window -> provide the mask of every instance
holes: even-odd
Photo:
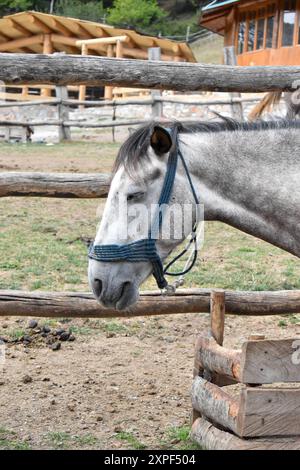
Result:
[[[292,46],[294,42],[294,29],[296,21],[296,0],[285,0],[284,4],[283,19],[282,43],[282,46],[286,47],[288,46]]]
[[[238,54],[242,54],[244,50],[245,39],[246,27],[246,15],[242,15],[240,18],[239,30],[238,35]]]
[[[274,21],[274,16],[271,16],[267,18],[267,24],[266,43],[266,48],[272,48],[273,44],[273,39]]]
[[[256,49],[258,50],[263,48],[264,44],[264,34],[265,24],[265,20],[264,18],[260,18],[257,23],[257,32],[256,45]]]
[[[249,21],[248,34],[248,50],[249,52],[254,50],[255,31],[255,29],[256,23],[254,19],[252,19]]]
[[[276,9],[276,3],[272,2],[262,8],[254,7],[252,11],[239,12],[239,22],[237,34],[237,53],[242,54],[246,52],[250,52],[267,48],[272,48],[273,44],[273,39],[275,19]],[[296,1],[286,2],[289,3],[296,3]]]

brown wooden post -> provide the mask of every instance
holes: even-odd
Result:
[[[26,100],[28,97],[28,95],[29,87],[25,85],[22,88],[22,99]]]
[[[86,97],[86,86],[84,85],[80,85],[79,88],[79,101],[85,101]],[[88,55],[88,47],[86,44],[82,44],[81,49],[81,55]],[[84,107],[83,105],[82,107]]]
[[[61,103],[57,105],[58,113],[58,119],[63,122],[69,120],[69,110],[68,106],[62,103]],[[59,126],[59,142],[66,140],[71,140],[71,131],[70,127],[67,127],[62,124],[60,125]],[[56,89],[56,97],[61,100],[67,100],[68,98],[68,91],[66,86],[57,86]]]
[[[151,96],[153,101],[152,108],[152,118],[155,119],[160,119],[163,115],[163,103],[159,101],[156,101],[157,98],[161,98],[162,94],[160,90],[152,90],[151,92]],[[154,60],[158,61],[161,60],[161,51],[160,47],[154,47],[148,49],[148,59],[150,60]]]
[[[225,292],[222,290],[213,290],[211,293],[210,305],[211,323],[211,333],[217,343],[221,346],[223,345],[224,336],[225,314]]]
[[[229,47],[224,47],[224,64],[227,65],[231,65],[236,66],[237,64],[237,60],[234,48],[234,46],[227,46]],[[235,103],[233,102],[231,106],[232,112],[232,117],[237,120],[239,121],[243,121],[244,117],[243,116],[243,107],[242,103],[237,102]],[[241,98],[241,94],[239,93],[233,92],[229,94],[232,99],[238,98]]]
[[[121,41],[119,39],[116,44],[116,58],[123,58],[123,45]]]
[[[234,7],[229,14],[226,19],[225,31],[224,40],[224,65],[237,65],[237,59],[235,49],[235,42],[237,22],[237,11]],[[239,121],[243,121],[243,108],[242,103],[233,103],[231,107],[232,113],[233,118]],[[241,93],[230,93],[231,98],[241,98]]]
[[[51,34],[44,34],[43,49],[43,54],[52,54],[53,52],[53,45],[52,41]],[[43,88],[41,91],[41,96],[46,97],[51,97],[51,88]]]
[[[112,100],[113,96],[113,87],[109,86],[106,86],[105,89],[104,96],[105,100]],[[109,44],[107,48],[107,57],[113,57],[114,55],[114,49],[113,45]]]
[[[212,290],[210,298],[210,304],[211,326],[211,333],[217,343],[221,346],[223,345],[224,336],[225,316],[225,292],[222,290]],[[210,371],[201,369],[201,365],[199,359],[199,345],[200,341],[198,339],[196,342],[195,351],[194,374],[194,379],[199,375],[203,375],[205,379],[206,379],[214,383],[214,378]],[[201,415],[198,410],[192,409],[192,423],[194,423]]]

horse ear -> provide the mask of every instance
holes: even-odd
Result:
[[[165,154],[169,152],[172,146],[172,140],[170,135],[168,131],[163,128],[159,126],[155,126],[150,140],[151,146],[157,155],[161,155]]]

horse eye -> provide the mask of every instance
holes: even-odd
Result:
[[[127,197],[127,201],[130,201],[140,199],[144,196],[145,193],[143,192],[135,192],[137,193],[128,194]]]

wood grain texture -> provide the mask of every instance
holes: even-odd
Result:
[[[235,350],[222,347],[211,337],[200,336],[197,340],[196,345],[196,351],[195,368],[200,370],[206,369],[221,376],[225,376],[241,383],[246,384],[263,384],[300,382],[299,350],[300,344],[300,339],[274,340],[262,340],[248,341],[243,344],[241,350]]]
[[[225,315],[225,292],[222,290],[213,290],[211,294],[210,316],[211,320],[211,332],[213,337],[219,345],[223,344],[224,335]]]
[[[195,377],[192,388],[192,402],[193,408],[203,416],[223,427],[236,433],[238,410],[239,412],[239,402],[216,385],[200,377]]]
[[[214,450],[300,450],[300,437],[278,437],[266,438],[242,439],[228,432],[219,429],[203,418],[200,418],[195,421],[192,428],[191,438],[200,445],[203,449]]]
[[[92,294],[88,293],[48,292],[32,292],[9,290],[0,290],[0,316],[66,317],[101,318],[124,317],[126,314],[112,309],[106,309],[96,302]],[[162,296],[160,291],[150,291],[142,293],[139,302],[127,311],[128,316],[143,316],[188,313],[210,313],[210,290],[203,289],[177,290],[174,296]],[[226,310],[228,314],[252,316],[269,315],[275,315],[288,312],[293,313],[300,312],[300,291],[266,292],[242,292],[226,291]]]
[[[300,382],[300,367],[299,362],[295,356],[300,344],[299,338],[294,339],[254,341],[244,343],[242,347],[242,353],[240,381],[244,383],[255,384],[263,384],[296,382]]]
[[[241,351],[226,348],[221,346],[212,338],[202,336],[197,339],[197,349],[198,365],[199,369],[206,369],[222,376],[226,376],[233,379],[236,381],[240,381],[241,373],[240,367],[241,359]]]
[[[278,388],[251,388],[247,387],[241,392],[237,422],[236,433],[241,437],[255,437],[278,436],[300,436],[300,389],[296,389],[284,387]]]
[[[0,197],[15,196],[29,196],[65,198],[103,198],[107,196],[109,189],[111,177],[109,174],[51,173],[8,172],[0,173]]]
[[[163,62],[109,58],[92,56],[24,54],[13,54],[1,53],[0,58],[0,79],[7,84],[35,84],[40,83],[60,85],[67,85],[74,84],[78,85],[101,86],[110,85],[124,87],[131,87],[165,89],[181,91],[253,92],[262,92],[279,90],[293,91],[293,85],[296,80],[300,80],[300,67],[242,67],[172,62]]]

